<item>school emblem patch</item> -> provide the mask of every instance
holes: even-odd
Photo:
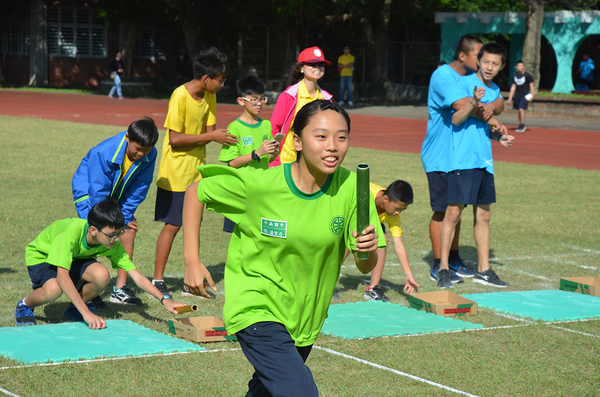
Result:
[[[330,230],[332,234],[336,236],[341,234],[343,230],[344,224],[344,218],[341,216],[337,216],[332,219],[332,220],[330,224]]]
[[[252,145],[253,143],[253,138],[252,136],[242,137],[243,145],[245,146]]]
[[[280,221],[272,220],[264,218],[261,218],[261,234],[274,237],[286,239],[287,237],[287,221]]]

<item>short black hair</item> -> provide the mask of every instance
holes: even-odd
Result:
[[[515,64],[515,66],[519,64],[519,63],[523,63],[523,64],[525,63],[521,60],[518,60]]]
[[[481,49],[478,54],[478,60],[480,61],[484,53],[492,54],[501,56],[502,65],[506,64],[507,53],[504,47],[497,43],[490,43],[483,45]]]
[[[227,55],[220,51],[215,47],[208,47],[199,52],[194,58],[193,67],[194,79],[199,79],[205,75],[211,78],[214,78],[222,73],[226,73],[228,68]]]
[[[243,78],[236,81],[237,92],[239,97],[244,97],[250,95],[263,95],[265,92],[265,88],[262,82],[257,77],[253,75],[248,76]]]
[[[88,222],[89,226],[93,226],[99,230],[108,227],[118,230],[122,229],[125,225],[125,218],[118,203],[111,197],[107,197],[93,206],[88,214]]]
[[[388,186],[388,188],[384,191],[384,195],[386,195],[390,201],[395,202],[399,201],[405,203],[409,205],[413,203],[414,198],[412,186],[408,182],[401,180],[397,180]]]
[[[159,136],[158,130],[154,121],[152,118],[145,116],[143,118],[132,122],[128,128],[127,133],[130,142],[135,142],[144,147],[153,147],[157,143]]]
[[[472,51],[474,50],[474,45],[478,43],[482,45],[482,41],[478,38],[471,35],[467,35],[460,38],[455,47],[455,52],[453,60],[456,61],[460,59],[460,53],[464,53],[468,55]]]

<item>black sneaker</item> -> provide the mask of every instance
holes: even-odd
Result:
[[[185,296],[191,296],[200,298],[205,299],[209,299],[204,297],[205,296],[194,294],[186,288],[185,284],[181,292],[181,294]],[[211,299],[214,299],[215,297],[214,293],[206,289],[205,291],[211,296],[210,300]]]
[[[377,285],[373,287],[367,286],[364,294],[364,298],[367,300],[371,300],[387,302],[390,300],[384,293],[382,289],[379,285]]]
[[[125,305],[142,305],[142,300],[135,295],[127,285],[123,285],[123,287],[118,289],[115,287],[113,287],[114,292],[111,293],[110,300],[111,302]]]
[[[453,288],[453,284],[451,280],[450,270],[446,269],[441,269],[438,271],[437,278],[437,287],[442,289]]]
[[[436,264],[438,265],[432,265],[430,269],[430,278],[433,282],[438,280],[438,273],[440,269],[440,264]],[[451,269],[450,270],[450,279],[452,283],[463,283],[464,281],[462,277],[461,277],[455,272]]]
[[[100,296],[96,296],[96,297],[86,303],[87,307],[91,310],[97,310],[106,309],[108,306],[102,299]]]
[[[490,268],[484,272],[476,274],[473,280],[474,283],[478,283],[480,284],[487,285],[500,288],[505,288],[509,286],[509,284],[501,280],[495,272],[495,271]]]
[[[525,124],[519,124],[518,128],[514,131],[520,133],[521,133],[525,132],[527,128],[526,128]]]
[[[36,322],[34,313],[34,309],[24,304],[22,300],[20,300],[17,305],[16,309],[14,313],[16,324],[18,326],[29,326],[36,325]]]
[[[172,296],[172,295],[169,291],[164,280],[153,280],[152,283],[160,292],[163,296],[166,295]],[[157,298],[152,295],[150,295],[154,298]]]
[[[76,321],[81,322],[85,322],[84,318],[83,317],[76,307],[75,307],[73,303],[71,303],[64,313],[66,316]],[[94,311],[90,309],[91,312],[94,313]]]

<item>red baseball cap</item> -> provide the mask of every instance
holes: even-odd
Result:
[[[299,55],[298,59],[298,63],[314,63],[323,62],[328,65],[331,65],[331,62],[325,60],[323,53],[319,47],[311,47],[303,50]]]

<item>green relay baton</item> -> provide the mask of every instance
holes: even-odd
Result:
[[[357,164],[357,231],[359,236],[363,236],[362,231],[369,226],[370,216],[369,217],[370,209],[370,191],[369,187],[370,179],[370,166],[365,163]],[[361,260],[366,260],[370,256],[369,252],[357,252],[357,258]]]

